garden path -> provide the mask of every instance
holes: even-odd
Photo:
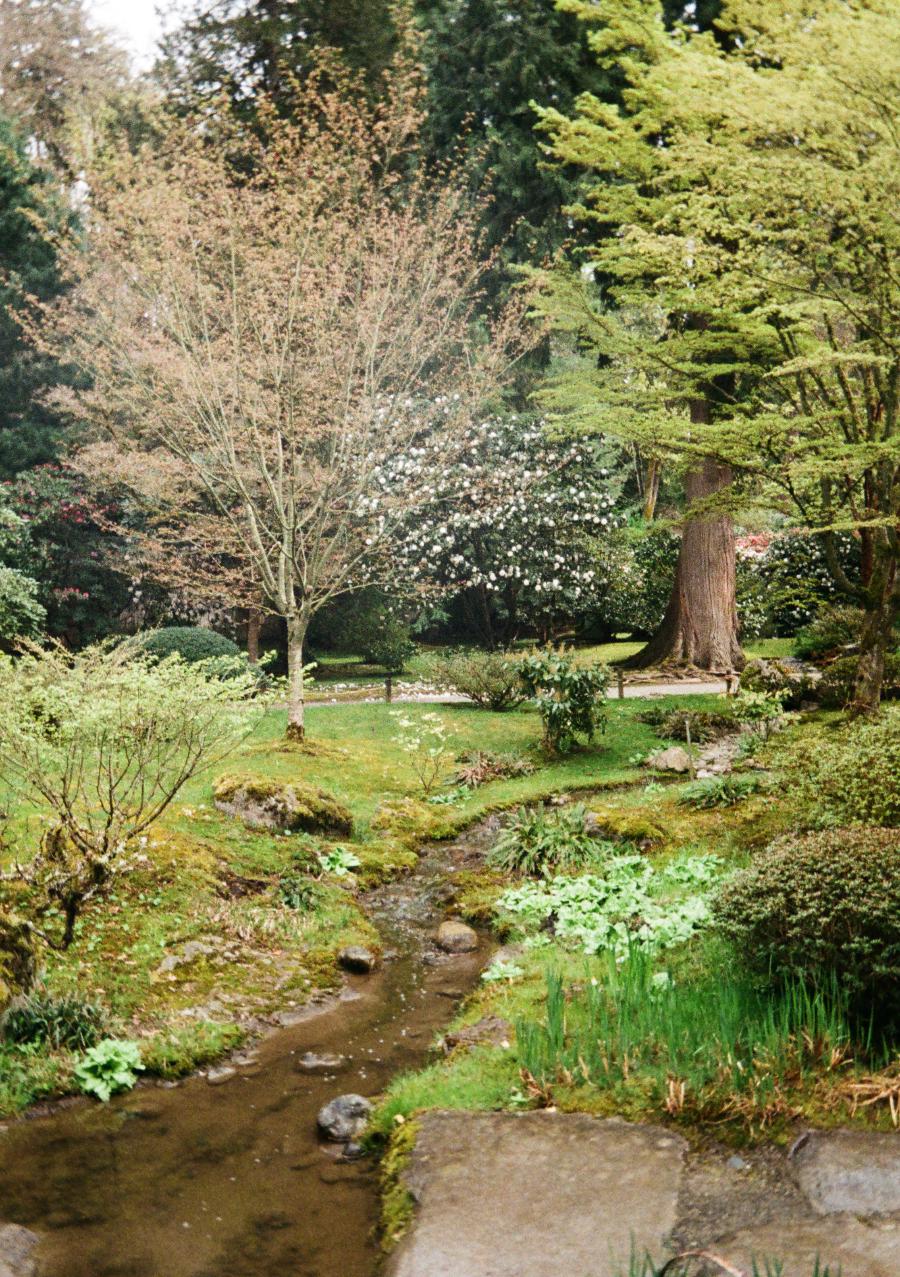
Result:
[[[850,1131],[812,1133],[798,1140],[789,1154],[769,1146],[737,1155],[727,1149],[692,1151],[680,1136],[665,1128],[549,1111],[523,1114],[445,1112],[425,1115],[405,1181],[417,1204],[416,1221],[387,1268],[391,1277],[627,1277],[632,1253],[641,1261],[648,1252],[658,1263],[676,1251],[706,1249],[728,1261],[732,1274],[770,1271],[785,1277],[813,1277],[817,1256],[825,1272],[844,1277],[896,1277],[900,1270],[900,1134]],[[709,1273],[730,1271],[710,1264]]]

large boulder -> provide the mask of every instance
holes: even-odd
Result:
[[[345,1143],[356,1139],[365,1131],[372,1108],[371,1101],[353,1092],[337,1097],[322,1108],[318,1113],[317,1126],[322,1136],[335,1143]]]
[[[215,783],[214,800],[216,808],[252,827],[259,827],[281,832],[303,832],[347,836],[352,834],[352,815],[348,808],[324,790],[302,782],[283,783],[236,775],[225,775]]]
[[[338,955],[338,963],[346,971],[358,974],[367,974],[372,972],[378,964],[378,955],[367,947],[360,945],[350,945],[341,949]]]

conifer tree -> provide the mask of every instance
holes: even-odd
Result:
[[[555,157],[590,174],[583,201],[572,213],[594,236],[582,265],[604,282],[603,289],[568,270],[545,277],[539,308],[588,345],[593,358],[559,378],[551,397],[580,426],[649,441],[681,459],[695,503],[687,518],[671,611],[653,654],[691,655],[685,634],[708,644],[704,600],[718,596],[720,614],[730,610],[731,554],[722,522],[740,500],[775,506],[832,542],[837,530],[853,530],[867,549],[862,580],[846,579],[834,557],[837,579],[867,608],[857,706],[868,709],[878,702],[885,649],[898,609],[898,518],[900,514],[900,286],[897,276],[900,71],[900,14],[888,0],[865,0],[851,7],[837,0],[785,10],[773,0],[728,0],[712,35],[667,31],[658,0],[624,0],[590,39],[602,65],[614,60],[629,80],[619,109],[585,94],[572,117],[546,110],[542,122]],[[597,8],[580,0],[564,0],[566,8],[594,21]]]

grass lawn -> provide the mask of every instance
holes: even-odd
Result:
[[[364,685],[383,682],[385,675],[381,667],[366,664],[357,653],[326,653],[316,655],[315,683],[327,691],[330,684]],[[575,649],[578,661],[609,663],[624,660],[638,652],[645,644],[639,641],[618,640],[601,644],[580,645]],[[794,642],[791,637],[748,640],[744,649],[748,659],[761,658],[771,659],[791,656]],[[406,681],[428,681],[431,658],[443,649],[436,647],[424,646],[407,664],[402,679]],[[311,693],[316,696],[315,684]]]

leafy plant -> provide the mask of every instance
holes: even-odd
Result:
[[[577,665],[564,653],[549,649],[524,657],[519,667],[522,680],[529,694],[535,701],[543,722],[543,747],[552,755],[569,752],[575,745],[580,734],[592,739],[597,731],[605,726],[607,706],[605,696],[610,678],[608,669],[601,665],[582,667]]]
[[[575,877],[558,875],[539,882],[528,882],[506,891],[495,904],[499,916],[535,940],[549,929],[559,942],[591,955],[610,951],[621,956],[636,948],[658,950],[682,943],[709,923],[708,892],[722,869],[718,857],[684,857],[656,870],[639,855],[612,856],[600,872]]]
[[[74,1071],[74,1079],[83,1093],[93,1095],[103,1102],[107,1102],[113,1094],[130,1089],[136,1084],[138,1072],[144,1069],[138,1044],[132,1041],[107,1038],[87,1050]]]
[[[106,1014],[102,1006],[72,994],[59,996],[52,995],[45,990],[35,990],[26,997],[13,1003],[0,1018],[0,1039],[16,1044],[45,1044],[55,1049],[65,1047],[83,1051],[96,1043],[106,1025]]]
[[[764,739],[768,738],[773,723],[784,717],[784,693],[780,691],[746,691],[742,689],[737,696],[733,698],[733,704],[735,716],[739,722],[751,725]]]
[[[345,847],[341,846],[336,846],[317,853],[322,872],[338,877],[344,877],[360,866],[361,862],[357,855]]]
[[[822,987],[833,978],[855,1008],[874,1012],[885,1020],[900,1016],[900,831],[872,828],[852,828],[782,837],[755,858],[752,866],[723,884],[713,903],[713,914],[743,963],[756,974],[782,981],[806,979]]]
[[[541,803],[532,808],[521,807],[501,833],[488,854],[487,864],[503,871],[529,874],[546,873],[552,870],[570,871],[597,863],[614,850],[614,843],[601,841],[588,832],[586,810],[582,803],[549,811]]]
[[[686,786],[681,792],[678,798],[679,805],[700,809],[722,808],[731,806],[756,793],[766,790],[768,786],[768,781],[757,773],[730,774],[700,779]]]
[[[7,650],[20,638],[37,639],[43,631],[46,621],[46,611],[39,601],[39,587],[37,582],[25,574],[10,567],[0,566],[0,644]]]
[[[285,906],[299,912],[308,913],[314,911],[321,902],[322,892],[318,884],[306,874],[295,870],[289,870],[279,876],[276,891],[279,902]],[[357,866],[348,866],[344,857],[339,863],[342,873],[333,868],[326,868],[324,863],[320,862],[323,870],[339,876],[345,876],[349,869]],[[323,854],[334,857],[334,852]],[[358,867],[358,858],[354,858]]]
[[[500,712],[516,706],[526,698],[527,693],[521,679],[518,666],[511,654],[499,651],[459,650],[433,659],[430,665],[431,677],[438,686],[466,696],[478,707]]]

